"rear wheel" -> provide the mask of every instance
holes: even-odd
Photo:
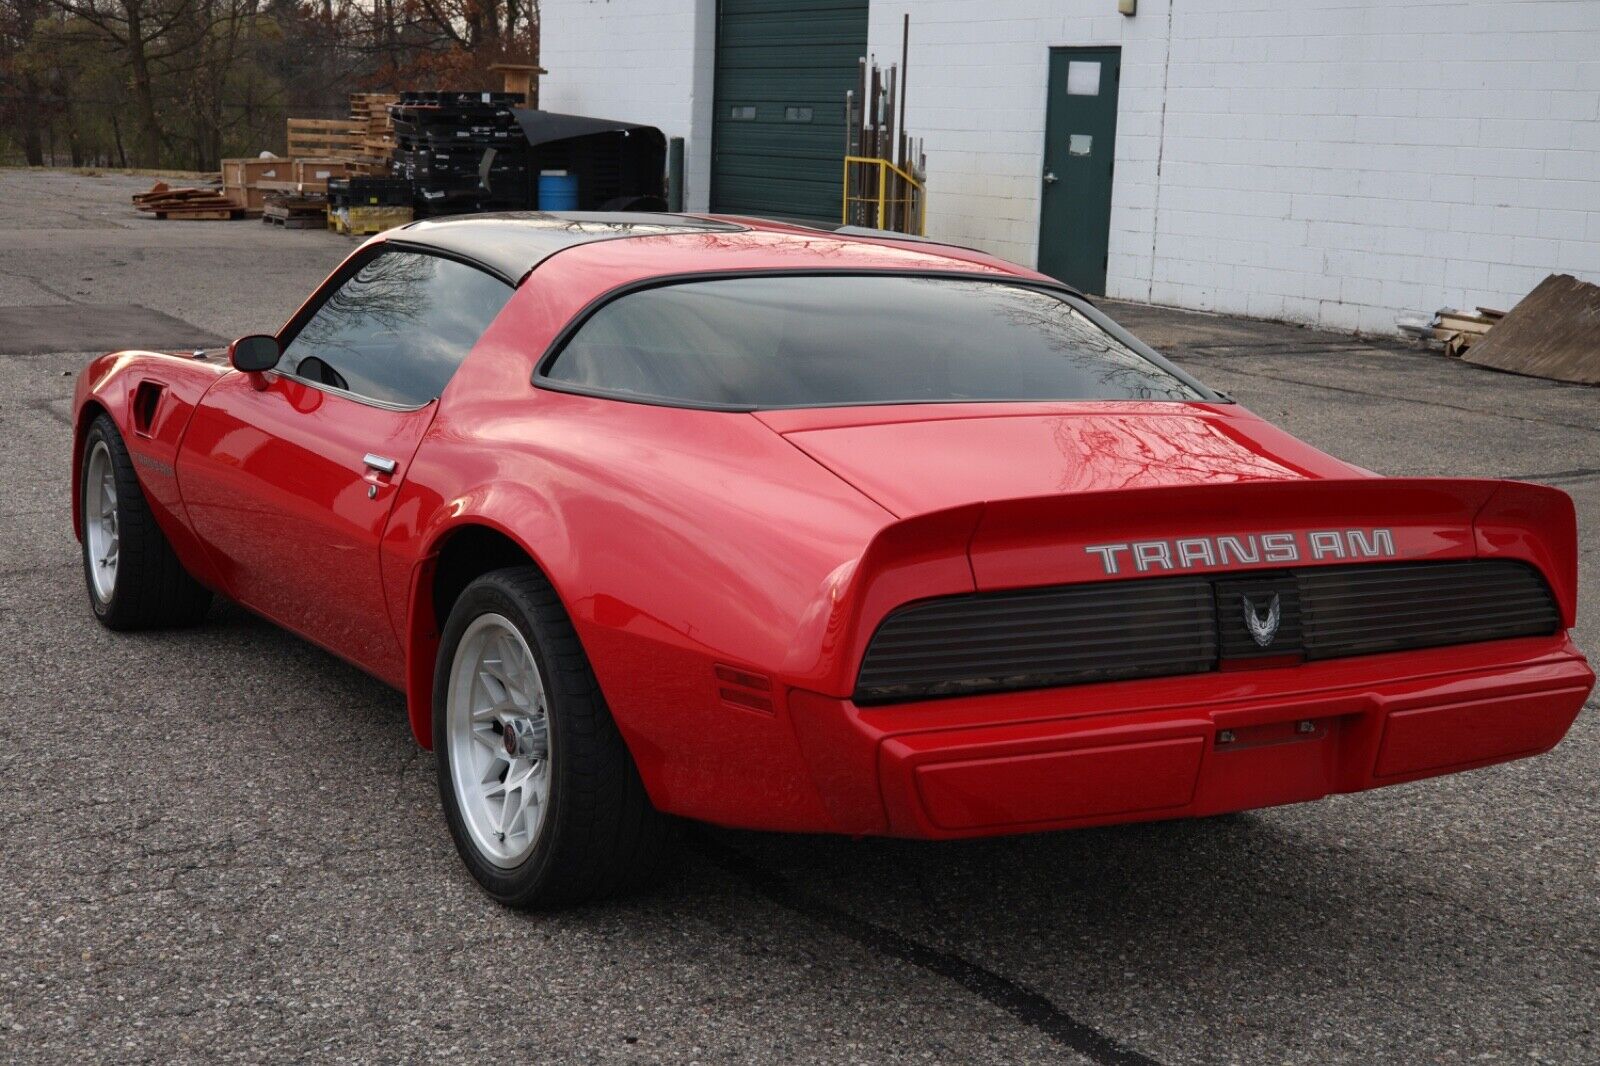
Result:
[[[472,874],[495,899],[510,906],[534,907],[599,898],[638,886],[655,875],[670,849],[672,822],[651,806],[629,753],[607,709],[588,662],[554,590],[534,567],[520,567],[492,572],[472,582],[456,600],[443,633],[435,674],[433,729],[441,800],[456,847]]]
[[[116,630],[192,625],[204,618],[212,595],[186,572],[157,524],[140,487],[122,437],[110,419],[102,414],[95,418],[86,434],[80,486],[82,559],[88,593],[96,618],[106,627]]]

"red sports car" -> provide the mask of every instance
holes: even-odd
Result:
[[[245,337],[218,355],[124,351],[95,360],[77,382],[74,513],[92,610],[111,629],[196,623],[219,593],[404,690],[416,740],[435,751],[443,809],[463,860],[493,897],[516,906],[600,896],[646,877],[669,848],[675,816],[755,829],[950,838],[1195,816],[1303,801],[1531,756],[1560,741],[1595,680],[1570,637],[1578,581],[1574,508],[1562,491],[1504,480],[1386,479],[1308,447],[1168,363],[1067,287],[985,254],[912,240],[723,217],[522,214],[422,221],[369,240],[275,334]]]

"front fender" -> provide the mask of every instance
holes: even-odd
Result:
[[[190,531],[176,476],[176,458],[195,408],[205,393],[228,368],[222,363],[194,355],[128,350],[98,357],[79,374],[74,391],[74,434],[72,472],[72,514],[74,535],[82,537],[82,514],[78,490],[85,437],[94,417],[103,412],[114,422],[130,454],[140,486],[161,529],[186,569],[203,584],[218,588],[216,576],[202,545]]]

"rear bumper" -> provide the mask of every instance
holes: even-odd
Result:
[[[1296,666],[867,708],[801,691],[791,694],[790,713],[818,789],[839,832],[931,838],[977,836],[1213,814],[1318,799],[1512,760],[1548,751],[1565,735],[1594,685],[1594,673],[1564,635]]]

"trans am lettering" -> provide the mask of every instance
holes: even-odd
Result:
[[[1398,556],[1391,529],[1351,529],[1296,533],[1288,532],[1086,545],[1085,552],[1099,556],[1106,574],[1124,573],[1124,566],[1138,573],[1217,567],[1291,563],[1335,559],[1385,558]]]

